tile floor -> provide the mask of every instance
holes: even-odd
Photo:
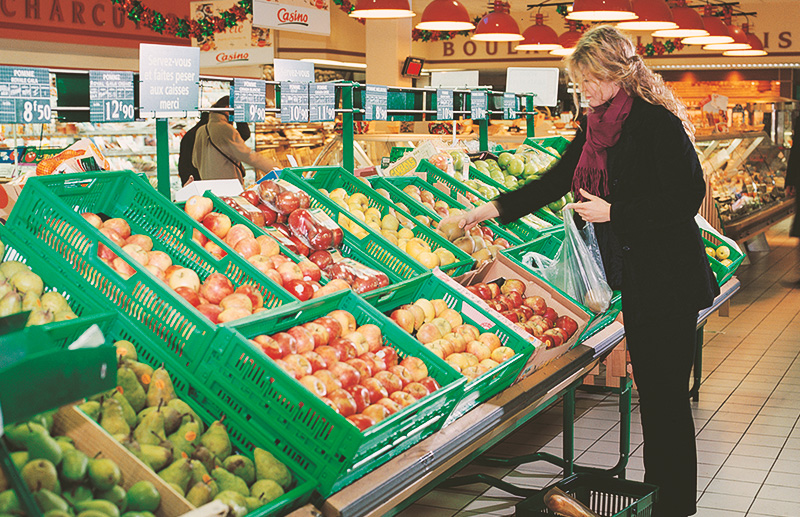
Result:
[[[800,283],[800,254],[796,240],[788,237],[789,221],[784,221],[767,232],[768,251],[750,252],[750,264],[742,266],[737,274],[743,286],[732,300],[729,317],[711,316],[705,328],[702,383],[699,402],[693,403],[698,449],[698,517],[800,516]],[[576,415],[576,457],[580,464],[608,468],[617,462],[619,418],[616,397],[578,392]],[[453,489],[435,490],[401,513],[402,517],[439,517],[483,515],[513,515],[515,505],[520,499],[492,487],[477,484]],[[492,449],[491,454],[514,456],[539,450],[561,455],[561,406],[556,405],[535,418]],[[560,479],[560,468],[538,461],[512,469],[468,465],[459,474],[486,473],[523,487],[540,488]],[[643,481],[642,438],[635,392],[631,444],[632,456],[628,465],[627,478]]]

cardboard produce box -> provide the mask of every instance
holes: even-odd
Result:
[[[544,365],[566,353],[578,342],[578,338],[591,320],[591,315],[571,300],[557,291],[545,281],[532,274],[503,255],[498,255],[498,257],[477,270],[466,273],[455,279],[459,283],[465,287],[480,283],[489,283],[499,279],[509,279],[513,278],[521,280],[526,286],[525,297],[536,295],[544,298],[548,307],[552,307],[559,316],[571,316],[578,324],[578,328],[568,340],[556,348],[548,349],[540,342],[518,377],[518,381],[526,377]],[[469,293],[484,309],[501,318],[520,333],[527,334],[526,331],[487,305],[485,301]]]

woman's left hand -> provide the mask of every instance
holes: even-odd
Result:
[[[610,222],[610,209],[611,205],[603,199],[593,195],[581,188],[580,193],[587,201],[566,204],[565,208],[570,208],[580,215],[584,221],[594,223]]]

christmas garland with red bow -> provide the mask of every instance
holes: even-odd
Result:
[[[182,38],[190,38],[201,39],[206,38],[216,33],[221,33],[229,28],[234,27],[252,15],[252,0],[240,0],[234,6],[218,15],[210,15],[200,21],[181,18],[171,14],[167,15],[143,5],[140,0],[110,0],[112,4],[119,6],[129,19],[160,34],[164,34]]]

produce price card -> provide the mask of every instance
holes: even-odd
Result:
[[[234,110],[234,122],[264,122],[266,114],[266,82],[262,80],[234,78],[231,94],[231,100]]]
[[[504,92],[503,97],[503,119],[517,119],[517,99],[515,94],[510,92]]]
[[[310,114],[309,117],[310,122],[316,122],[333,121],[335,117],[335,88],[333,84],[329,83],[310,83],[309,88]]]
[[[487,118],[488,100],[486,91],[471,91],[471,118],[474,120],[481,120]]]
[[[134,93],[133,72],[115,71],[89,71],[90,83],[89,89],[90,99],[90,122],[129,122],[134,120]]]
[[[437,89],[437,120],[453,120],[454,98],[454,92],[450,89]]]
[[[0,123],[51,123],[50,83],[48,70],[41,68],[29,68],[0,66]]]
[[[301,122],[309,122],[309,83],[285,82],[280,82],[280,102],[281,104],[280,119],[282,123]]]
[[[366,85],[364,106],[365,110],[364,120],[388,120],[388,87],[376,85]]]

